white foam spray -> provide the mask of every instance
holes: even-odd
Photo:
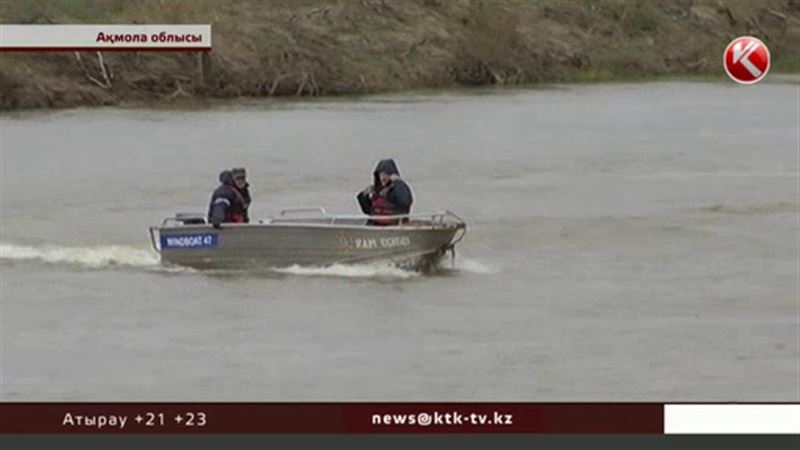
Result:
[[[456,260],[455,269],[459,271],[471,273],[488,275],[500,272],[499,268],[481,262],[470,258],[457,258]]]
[[[389,264],[358,264],[352,265],[336,264],[329,266],[302,266],[294,265],[289,267],[273,269],[275,272],[293,275],[331,277],[360,278],[385,278],[406,279],[420,276],[420,273],[403,269]]]
[[[0,243],[0,259],[10,261],[30,261],[56,265],[72,265],[95,269],[123,267],[170,270],[160,266],[157,254],[150,250],[128,246],[117,245],[74,247],[52,245],[34,246]],[[336,264],[329,266],[294,266],[273,269],[273,272],[301,276],[360,278],[407,279],[422,276],[419,272],[404,269],[388,263],[344,265]],[[493,274],[499,272],[497,268],[473,259],[465,258],[456,258],[455,271],[478,274]],[[181,271],[179,267],[174,271]],[[445,263],[444,268],[449,268]]]
[[[102,268],[119,266],[132,267],[151,267],[158,264],[158,256],[150,250],[120,245],[84,247],[71,247],[50,245],[38,246],[28,246],[4,243],[0,243],[0,259],[15,261],[38,261],[50,264],[58,264],[77,265],[92,268]]]

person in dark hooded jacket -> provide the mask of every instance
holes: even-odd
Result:
[[[363,213],[372,216],[409,215],[413,201],[413,195],[409,186],[400,178],[400,174],[394,159],[384,159],[378,162],[373,172],[373,183],[357,195],[357,200]],[[375,225],[392,225],[397,224],[398,220],[386,219],[372,219],[369,223]]]
[[[247,181],[246,174],[246,168],[241,167],[231,169],[231,173],[233,177],[235,186],[241,194],[244,201],[244,222],[249,224],[249,206],[251,203],[251,198],[249,190],[250,185]]]
[[[234,172],[226,170],[219,174],[220,186],[216,189],[212,195],[209,207],[208,216],[208,220],[215,228],[219,228],[222,223],[247,223],[249,220],[248,216],[249,200],[249,191],[246,198],[242,193],[242,189],[247,188],[246,180],[243,173],[238,173],[234,177]]]

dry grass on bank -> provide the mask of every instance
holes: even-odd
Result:
[[[600,80],[719,72],[722,48],[735,36],[748,33],[761,37],[770,47],[777,68],[794,68],[800,60],[800,0],[735,1],[707,0],[646,1],[622,0],[590,1],[546,0],[537,1],[439,0],[242,1],[96,0],[40,1],[4,0],[0,9],[0,21],[7,23],[212,23],[214,50],[204,55],[180,53],[105,53],[101,64],[96,54],[3,54],[0,58],[0,109],[109,104],[132,100],[201,96],[220,97],[253,96],[308,96],[370,93],[436,87]]]

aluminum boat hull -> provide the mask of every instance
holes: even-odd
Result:
[[[214,268],[276,268],[292,266],[322,266],[379,262],[386,262],[406,268],[423,271],[435,266],[440,259],[464,235],[466,227],[462,221],[456,223],[419,221],[393,226],[365,225],[366,219],[345,223],[331,223],[318,219],[285,219],[256,224],[225,224],[218,230],[207,224],[165,224],[150,229],[154,246],[160,253],[162,263],[203,269]]]

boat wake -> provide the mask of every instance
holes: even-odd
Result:
[[[131,268],[175,272],[185,271],[195,273],[194,269],[162,266],[159,262],[158,255],[149,249],[120,245],[74,247],[54,245],[35,246],[0,243],[0,259],[5,263],[36,263],[40,264],[74,266],[91,269]],[[353,264],[352,265],[336,264],[329,266],[293,266],[268,270],[273,273],[298,276],[351,278],[408,279],[423,276],[423,273],[398,267],[389,263]],[[456,272],[480,274],[493,274],[499,271],[495,268],[473,259],[465,258],[458,258],[453,269],[448,266],[442,267],[443,272]]]
[[[404,279],[412,278],[422,275],[421,273],[400,268],[387,263],[383,264],[375,263],[377,264],[360,264],[350,265],[336,264],[329,266],[300,266],[296,265],[284,268],[279,268],[273,269],[274,272],[291,275],[308,276],[333,277],[356,278],[381,278]]]
[[[486,275],[496,274],[500,271],[499,268],[481,262],[470,258],[462,258],[460,259],[456,259],[455,270],[463,272]]]
[[[28,246],[4,243],[0,243],[0,260],[7,261],[17,261],[21,262],[30,261],[56,265],[75,265],[95,269],[119,267],[157,267],[159,263],[157,255],[150,250],[120,245],[84,247],[70,247],[49,245],[41,246]]]
[[[407,279],[438,273],[452,273],[493,274],[498,273],[498,269],[473,259],[464,258],[456,260],[455,268],[446,264],[441,267],[436,268],[431,272],[422,272],[399,267],[390,263],[353,264],[353,265],[336,264],[328,266],[300,266],[296,265],[284,268],[278,268],[272,269],[273,272],[290,275],[305,276],[351,278]]]

